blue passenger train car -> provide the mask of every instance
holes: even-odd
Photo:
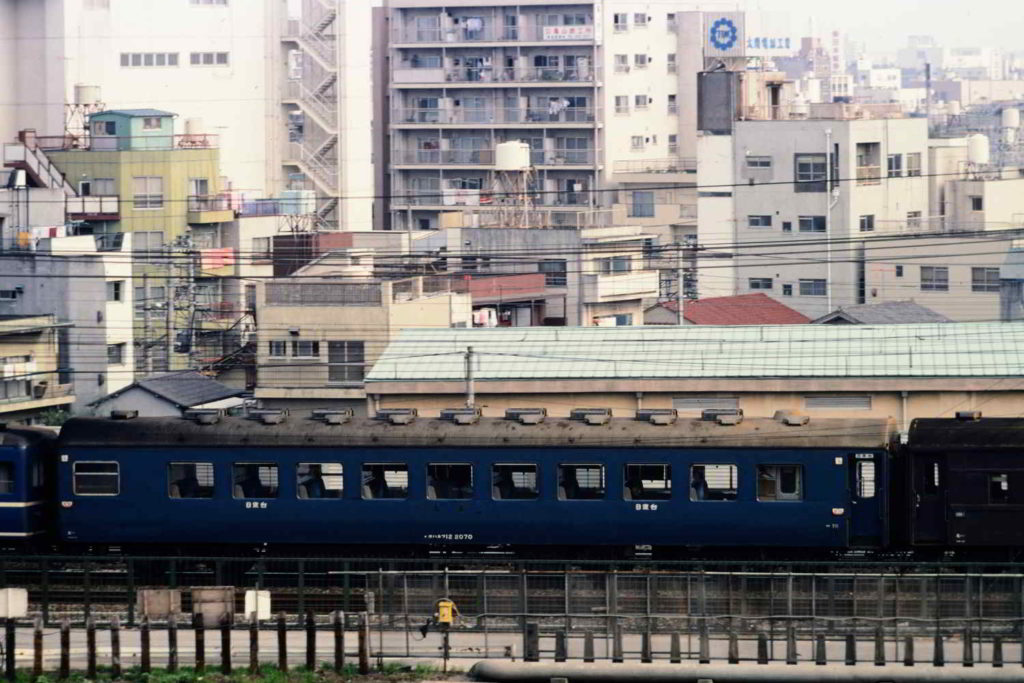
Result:
[[[731,425],[712,420],[679,420],[669,425],[620,418],[597,424],[551,418],[537,425],[487,417],[466,425],[439,419],[418,419],[409,424],[356,418],[341,425],[294,417],[275,425],[250,419],[226,417],[205,425],[185,419],[72,419],[61,433],[58,468],[59,536],[63,542],[128,546],[159,544],[189,545],[432,546],[580,546],[874,548],[886,545],[890,424],[884,420],[815,420],[801,426],[768,419],[750,419]]]
[[[9,428],[4,426],[0,428],[0,540],[8,543],[40,538],[46,535],[50,527],[52,507],[47,485],[47,471],[51,462],[56,435],[45,430],[26,428]]]

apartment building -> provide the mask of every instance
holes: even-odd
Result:
[[[693,181],[693,164],[680,156],[681,112],[684,107],[677,64],[681,19],[662,3],[578,0],[477,3],[462,1],[442,5],[430,0],[392,0],[386,4],[389,144],[385,150],[391,198],[390,227],[397,230],[431,230],[446,227],[441,215],[454,211],[478,216],[467,226],[508,224],[499,217],[512,203],[529,207],[529,227],[561,225],[576,227],[610,225],[628,216],[633,224],[656,218],[658,204],[673,205],[669,220],[680,220],[685,197],[642,187]],[[517,140],[529,145],[529,165],[512,172],[496,157],[499,144]]]
[[[59,322],[53,314],[26,315],[14,314],[0,314],[0,341],[4,353],[0,360],[0,420],[10,423],[33,424],[46,421],[47,412],[66,409],[75,399],[71,380],[72,368],[61,364],[62,356],[57,332],[71,323]]]

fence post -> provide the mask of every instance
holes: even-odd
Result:
[[[140,623],[140,644],[141,648],[140,667],[142,673],[148,673],[151,671],[150,648],[150,625],[148,616],[144,615]]]
[[[710,652],[708,626],[706,620],[702,619],[699,626],[699,645],[698,660],[700,664],[706,664],[710,663]]]
[[[249,674],[252,676],[259,676],[259,625],[257,615],[255,611],[250,615],[249,632]]]
[[[758,632],[757,637],[757,663],[765,665],[769,663],[769,651],[767,634],[763,632]]]
[[[827,665],[827,648],[826,639],[824,634],[816,634],[815,651],[815,665]]]
[[[114,680],[120,678],[122,669],[121,664],[120,636],[120,626],[119,617],[116,615],[111,618],[110,628],[111,650],[111,675]],[[40,660],[40,670],[41,668],[41,658]],[[40,642],[41,640],[41,631],[40,633]]]
[[[653,661],[651,640],[652,636],[650,630],[645,630],[641,637],[642,637],[641,646],[641,663],[650,663]]]
[[[670,634],[670,663],[678,664],[682,662],[681,643],[681,636],[677,631]]]
[[[728,663],[733,664],[739,664],[739,645],[738,636],[733,626],[730,625],[728,633]]]
[[[195,672],[201,674],[205,672],[205,626],[203,618],[201,614],[194,614],[192,619],[195,645]]]
[[[70,672],[70,625],[69,621],[66,617],[61,621],[60,628],[60,664],[59,679],[68,679]]]
[[[786,630],[786,665],[796,665],[798,658],[796,640],[796,632],[795,625],[791,621],[787,623]]]
[[[943,667],[945,662],[944,657],[944,645],[942,635],[937,631],[934,637],[933,654],[933,666],[938,667]]]
[[[231,624],[229,616],[225,615],[221,620],[220,625],[221,647],[221,673],[229,676],[232,672],[231,649]]]
[[[594,635],[592,631],[587,631],[584,633],[583,656],[583,661],[587,663],[591,663],[595,661],[594,648]]]
[[[43,617],[37,617],[34,622],[33,647],[34,651],[33,668],[33,678],[36,679],[42,676],[43,670]]]
[[[560,631],[555,633],[555,649],[554,658],[556,662],[565,662],[567,658],[567,636],[565,631]]]
[[[306,635],[306,669],[309,671],[314,671],[316,667],[316,635],[314,615],[312,611],[307,611],[305,627]]]
[[[168,658],[167,671],[172,673],[177,671],[178,665],[177,621],[176,614],[172,613],[168,615],[168,621],[167,625],[168,631]]]
[[[874,666],[884,666],[886,663],[885,647],[884,632],[884,627],[880,625],[876,627],[874,637]]]
[[[368,614],[364,612],[360,616],[360,623],[358,643],[358,667],[360,675],[368,675],[370,671],[369,654],[369,641],[370,637],[369,630],[369,621]]]
[[[92,617],[86,617],[85,628],[86,626],[86,634],[87,678],[94,681],[96,677],[96,664],[97,660],[96,649],[96,642],[95,623]],[[10,648],[8,651],[8,659],[11,655]]]
[[[539,661],[539,628],[538,623],[530,622],[525,625],[524,636],[524,646],[523,650],[524,654],[523,660],[534,662]]]
[[[963,640],[963,656],[962,665],[965,667],[974,667],[973,636],[970,626],[965,629]]]
[[[909,635],[904,638],[904,666],[915,666],[914,653],[914,636]]]
[[[1002,636],[997,635],[993,637],[992,666],[995,668],[1003,668],[1003,659]]]
[[[856,644],[856,638],[855,634],[847,634],[845,638],[845,665],[856,665],[857,661]]]
[[[622,629],[616,617],[613,627],[612,642],[612,663],[624,663],[623,638]]]
[[[333,612],[332,618],[334,647],[334,668],[337,673],[342,673],[345,663],[344,640],[344,614],[341,610]]]
[[[5,624],[5,672],[8,680],[14,681],[16,676],[15,645],[15,623],[14,619],[8,618]]]
[[[278,669],[283,672],[288,671],[287,656],[287,644],[286,621],[286,616],[284,612],[279,612],[277,618],[277,624],[276,628],[277,638],[278,660]]]

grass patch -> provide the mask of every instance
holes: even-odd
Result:
[[[443,673],[434,666],[423,664],[412,667],[395,663],[386,663],[382,671],[372,671],[368,676],[359,676],[356,665],[346,665],[341,673],[335,672],[329,664],[323,663],[315,670],[298,667],[283,673],[271,665],[262,665],[258,676],[249,675],[248,666],[236,667],[232,674],[223,676],[218,667],[209,667],[201,674],[190,668],[181,668],[175,672],[169,672],[163,669],[155,669],[145,674],[137,667],[124,669],[118,679],[113,677],[109,668],[99,668],[94,679],[88,679],[83,671],[72,671],[67,681],[73,683],[125,681],[143,683],[190,683],[196,681],[215,683],[298,683],[358,681],[407,682],[453,677],[457,672]],[[41,678],[33,679],[30,669],[18,669],[16,683],[57,683],[61,680],[55,672],[47,672]]]

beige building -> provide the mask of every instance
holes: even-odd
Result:
[[[372,278],[372,255],[369,251],[350,250],[329,253],[288,277],[272,279],[257,284],[257,385],[254,394],[265,406],[298,409],[350,406],[362,411],[365,405],[364,375],[401,329],[430,330],[471,326],[471,296],[448,291],[448,280],[418,277],[395,280],[381,280]]]
[[[441,409],[461,406],[466,400],[465,353],[472,346],[475,401],[487,416],[501,416],[507,408],[544,407],[551,416],[566,417],[574,407],[608,407],[619,417],[632,416],[637,409],[676,408],[682,416],[697,417],[705,409],[742,408],[746,417],[766,417],[783,408],[818,417],[891,417],[905,430],[913,418],[950,416],[962,410],[979,410],[990,416],[1009,416],[1024,413],[1024,323],[936,323],[909,325],[821,325],[640,327],[608,329],[406,330],[388,347],[366,379],[366,393],[375,408],[416,407],[423,416],[436,416]]]
[[[58,331],[71,323],[57,323],[55,315],[0,315],[0,342],[3,350],[0,359],[0,421],[11,423],[33,424],[41,421],[45,412],[56,409],[66,409],[75,401],[70,369],[60,366],[62,355],[58,345]]]

